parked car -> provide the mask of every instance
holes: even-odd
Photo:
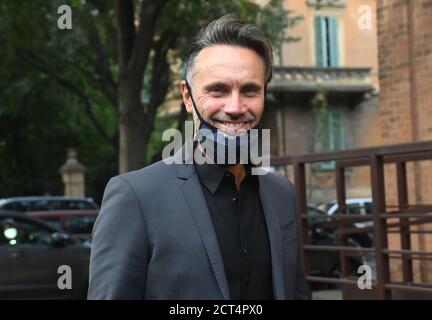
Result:
[[[310,245],[330,246],[335,246],[339,245],[338,241],[335,234],[336,229],[328,217],[326,212],[318,208],[311,205],[307,205],[308,215],[315,217],[313,218],[308,219],[309,227],[309,233]],[[333,251],[310,251],[309,256],[310,271],[311,275],[316,276],[339,278],[341,274],[340,253]],[[364,262],[362,257],[355,256],[347,257],[350,267],[347,274],[351,275],[355,275],[359,266]],[[348,246],[360,247],[361,245],[356,238],[349,235],[346,240]],[[328,288],[333,287],[329,285],[320,285],[314,284],[313,289]],[[322,217],[322,219],[318,218],[318,220],[316,217]]]
[[[90,253],[90,246],[73,239],[67,234],[41,221],[23,215],[0,211],[0,299],[85,299],[88,286],[88,273]],[[72,273],[71,281],[72,285],[71,289],[59,289],[58,282],[64,271],[59,272],[59,266],[69,266]]]
[[[372,198],[349,198],[344,202],[346,203],[347,213],[352,214],[371,214],[372,212]],[[339,206],[336,200],[329,202],[326,206],[325,204],[324,210],[328,213],[327,214],[331,215],[337,212]]]
[[[8,210],[20,212],[39,211],[70,210],[98,210],[99,207],[92,198],[72,198],[61,196],[32,196],[30,197],[16,197],[0,199],[0,210]]]
[[[91,238],[92,229],[96,219],[99,212],[98,210],[61,210],[57,211],[32,211],[24,213],[28,216],[42,220],[54,227],[58,228],[66,232],[75,238],[85,241],[89,241]]]
[[[346,213],[349,214],[372,215],[372,199],[365,197],[363,198],[350,198],[346,199]],[[352,224],[353,227],[358,229],[367,228],[369,227],[369,231],[360,232],[360,231],[354,234],[354,232],[351,236],[356,238],[356,241],[361,244],[362,247],[373,247],[373,233],[370,228],[373,224],[371,215],[371,220],[367,221],[359,221]],[[322,206],[328,215],[336,214],[339,207],[337,201],[334,201]]]

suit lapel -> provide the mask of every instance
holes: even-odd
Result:
[[[270,244],[273,280],[274,298],[277,299],[285,299],[284,278],[283,272],[281,239],[280,226],[278,215],[278,213],[273,204],[274,198],[271,197],[272,193],[271,192],[272,188],[269,182],[267,175],[260,175],[259,178],[260,184],[259,193],[267,227]]]
[[[212,223],[210,214],[197,176],[193,165],[187,164],[177,166],[177,172],[180,183],[180,187],[183,193],[192,215],[193,219],[205,248],[218,284],[224,298],[225,299],[230,299],[229,289],[222,258],[216,234]]]

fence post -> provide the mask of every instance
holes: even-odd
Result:
[[[406,162],[399,161],[396,162],[397,174],[398,198],[399,211],[401,212],[408,207],[407,179],[406,170]],[[401,225],[400,229],[401,239],[401,250],[411,250],[411,242],[410,235],[409,218],[402,218],[400,221]],[[403,278],[403,282],[413,282],[413,272],[412,259],[408,256],[404,255],[402,256]]]
[[[383,157],[375,154],[370,154],[369,158],[370,160],[372,189],[373,209],[373,216],[374,228],[373,226],[375,252],[377,268],[377,299],[391,299],[390,291],[384,286],[390,282],[389,257],[383,250],[388,248],[387,229],[387,220],[380,215],[386,212],[385,195],[384,168]]]
[[[336,189],[337,193],[338,209],[336,214],[346,214],[346,196],[345,173],[345,168],[337,164],[336,167]],[[347,259],[345,252],[341,250],[340,255],[340,262],[341,268],[342,278],[344,278],[348,275],[350,267],[351,267]],[[342,219],[339,223],[338,229],[340,234],[337,240],[342,246],[346,246],[346,237],[344,231],[346,228],[345,223]]]
[[[303,247],[309,242],[308,237],[308,230],[309,228],[308,223],[308,219],[303,219],[301,214],[307,214],[307,206],[306,187],[305,164],[300,162],[294,161],[293,165],[294,167],[294,182],[295,186],[298,205],[298,215],[299,213],[298,221],[300,225],[300,245],[302,249],[304,266],[305,275],[308,276],[310,275],[310,268],[308,252]]]

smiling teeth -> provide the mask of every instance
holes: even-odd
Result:
[[[246,122],[233,123],[231,122],[223,122],[221,123],[227,126],[232,128],[236,128],[244,126]]]

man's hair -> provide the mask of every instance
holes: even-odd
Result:
[[[250,49],[254,51],[260,56],[265,68],[265,82],[269,83],[272,77],[272,50],[271,43],[262,31],[254,25],[243,22],[239,17],[234,14],[227,14],[218,19],[213,21],[205,27],[200,30],[191,46],[186,68],[186,78],[189,83],[193,74],[194,66],[196,57],[202,49],[216,45],[227,45],[238,46]]]

